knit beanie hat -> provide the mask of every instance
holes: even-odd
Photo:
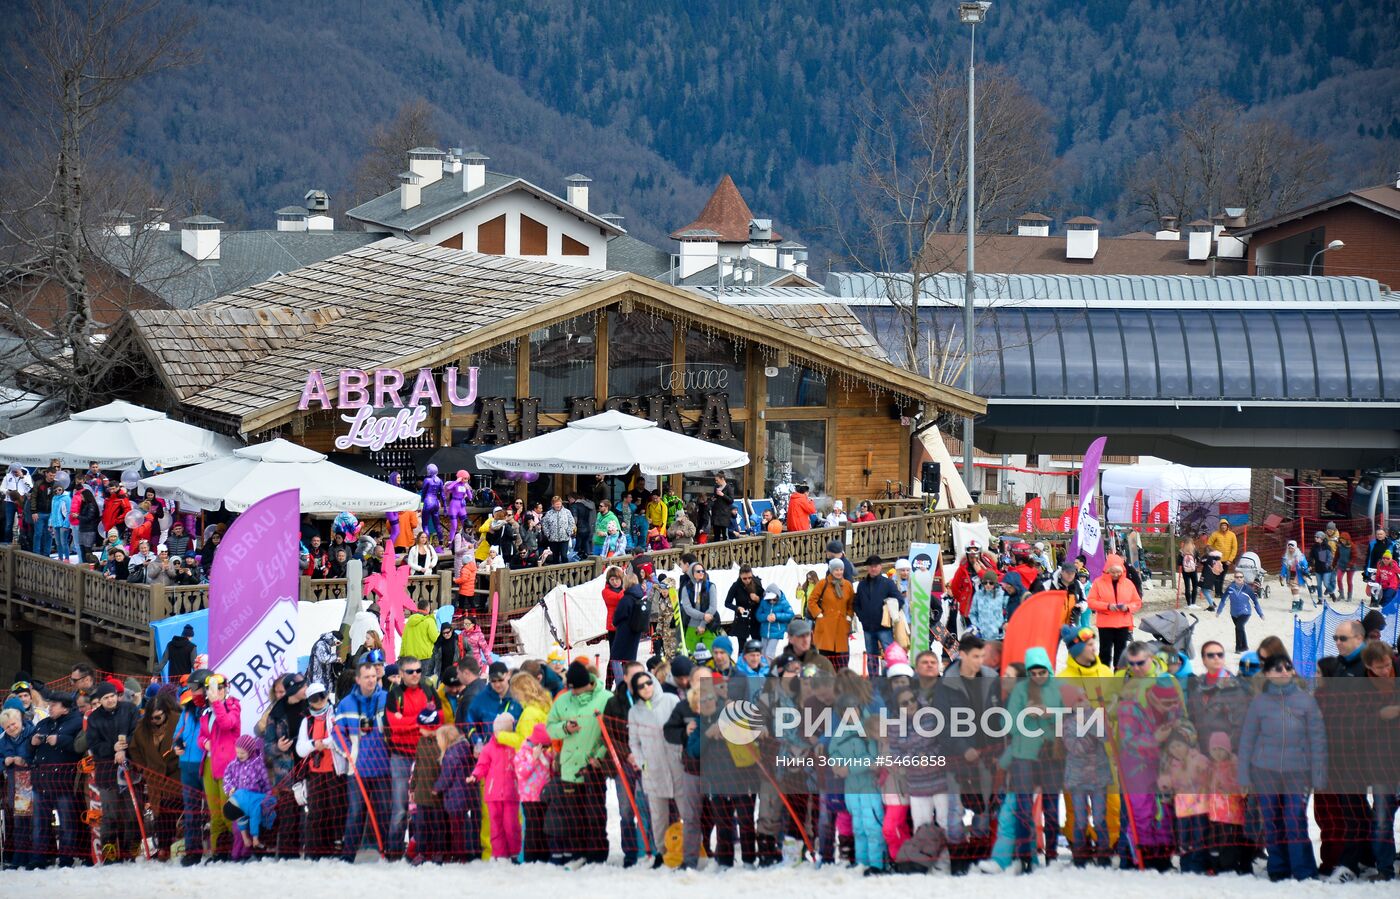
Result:
[[[586,688],[592,681],[590,673],[586,665],[578,659],[571,663],[566,671],[565,678],[566,685],[571,689],[577,689]]]
[[[1061,629],[1061,640],[1072,659],[1077,659],[1079,653],[1083,646],[1094,637],[1093,629],[1086,627],[1081,628],[1070,625],[1064,625]]]
[[[728,636],[722,635],[715,638],[711,645],[711,652],[718,651],[724,652],[731,657],[735,654],[732,640]]]
[[[516,722],[514,716],[508,713],[501,713],[493,720],[493,733],[501,733],[510,731],[515,728]]]
[[[1208,743],[1208,749],[1212,752],[1218,748],[1223,749],[1228,752],[1232,751],[1232,747],[1230,737],[1228,733],[1220,731],[1216,731],[1210,735]]]
[[[244,750],[250,756],[256,756],[261,754],[262,744],[260,740],[254,736],[249,734],[243,734],[238,737],[235,743],[236,748]]]

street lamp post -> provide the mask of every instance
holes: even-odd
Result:
[[[1308,273],[1310,277],[1313,273],[1314,266],[1318,258],[1324,253],[1331,250],[1343,248],[1345,245],[1343,241],[1337,239],[1332,241],[1325,247],[1316,252],[1312,257],[1309,264]]]
[[[974,372],[975,278],[974,242],[976,229],[975,192],[975,26],[983,22],[991,4],[990,0],[971,0],[971,2],[960,2],[958,7],[960,22],[971,26],[968,72],[967,179],[966,215],[967,233],[964,314],[964,333],[965,355],[964,384],[967,392],[972,394]],[[969,494],[973,494],[974,482],[974,419],[970,413],[963,421],[963,478]]]

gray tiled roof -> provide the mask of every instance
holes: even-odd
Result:
[[[621,229],[594,214],[574,208],[563,199],[523,179],[490,171],[486,171],[483,186],[466,194],[462,191],[465,166],[461,172],[445,173],[438,181],[422,186],[419,205],[409,210],[401,210],[399,190],[394,190],[349,210],[346,214],[354,220],[406,233],[418,232],[441,220],[465,210],[506,189],[522,189],[554,203],[612,234],[621,233]]]
[[[625,271],[664,281],[668,280],[671,269],[672,254],[626,234],[622,234],[610,239],[607,244],[607,268],[616,271]]]
[[[164,231],[142,231],[128,238],[108,237],[96,250],[110,264],[162,299],[170,308],[190,308],[298,268],[382,239],[385,234],[360,231],[226,231],[220,236],[219,259],[197,262],[181,250],[181,234],[178,230]]]
[[[788,278],[800,277],[795,272],[771,266],[750,258],[741,261],[740,265],[744,271],[754,271],[753,280],[747,283],[754,287],[766,287]],[[717,287],[718,265],[713,265],[694,273],[678,282],[681,286],[692,287]],[[725,290],[729,290],[733,278],[726,278]]]

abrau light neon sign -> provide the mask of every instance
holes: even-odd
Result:
[[[441,391],[434,372],[428,368],[419,369],[404,400],[404,392],[409,383],[401,370],[389,368],[367,370],[342,368],[338,374],[336,398],[332,399],[321,370],[308,370],[298,406],[303,412],[317,406],[322,410],[351,410],[340,417],[349,425],[349,432],[335,439],[335,446],[342,450],[357,446],[377,451],[397,440],[422,436],[429,409],[442,406],[445,398],[450,405],[461,407],[473,405],[477,400],[478,367],[468,368],[466,394],[459,392],[459,373],[457,367],[447,367],[444,372]],[[398,409],[392,417],[375,417],[375,410]]]

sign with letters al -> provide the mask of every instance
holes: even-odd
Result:
[[[249,733],[271,701],[272,681],[296,669],[297,657],[292,648],[297,638],[299,581],[299,490],[289,490],[262,499],[240,515],[228,529],[211,570],[209,592],[209,656],[212,670],[227,676],[230,696],[240,700],[243,731]]]

